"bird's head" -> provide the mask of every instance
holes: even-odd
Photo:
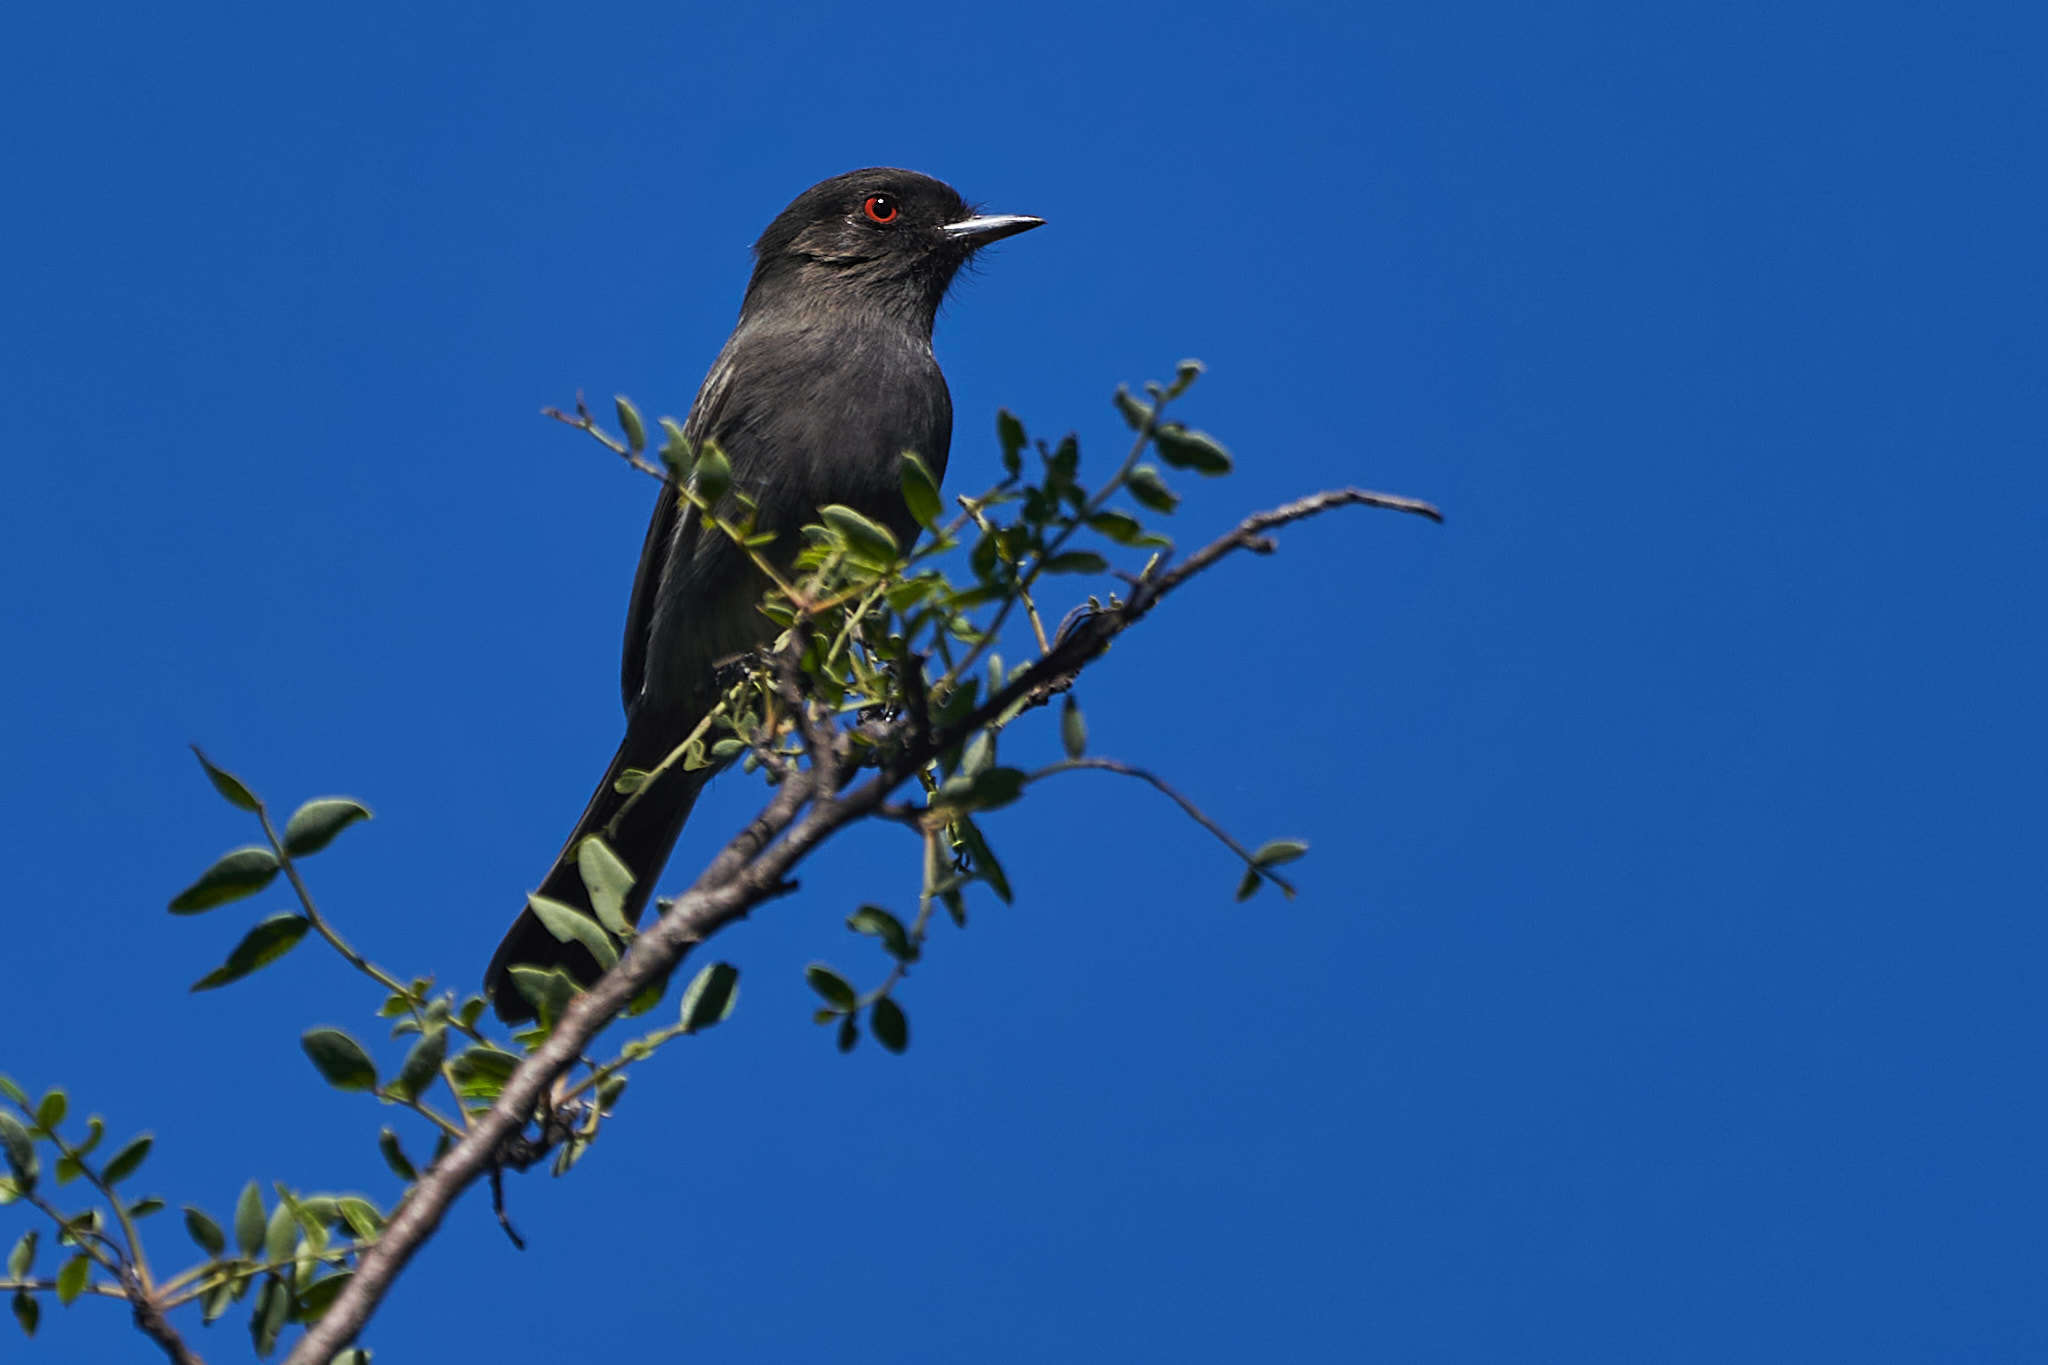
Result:
[[[822,306],[841,301],[901,312],[909,319],[921,319],[926,330],[957,272],[982,245],[1043,225],[1042,218],[978,214],[947,184],[911,170],[879,167],[854,171],[823,181],[800,194],[765,230],[755,245],[756,264],[743,312],[766,306]]]

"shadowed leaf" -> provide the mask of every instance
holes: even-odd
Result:
[[[377,1078],[373,1062],[362,1046],[346,1033],[338,1029],[322,1028],[308,1031],[301,1038],[302,1049],[329,1084],[338,1089],[354,1091],[366,1091],[376,1088]]]
[[[301,940],[310,927],[308,919],[294,913],[284,912],[265,919],[252,928],[230,954],[226,962],[189,987],[194,992],[213,989],[244,977],[285,955]]]
[[[168,904],[172,913],[196,913],[251,895],[268,885],[276,875],[279,867],[276,857],[269,848],[250,846],[230,851],[210,867],[189,887]]]
[[[238,778],[213,764],[197,746],[193,744],[192,750],[211,783],[220,794],[233,805],[245,811],[256,812],[261,805],[250,790]]]
[[[322,850],[348,825],[371,818],[371,811],[350,798],[330,797],[312,800],[301,806],[290,818],[283,839],[287,852],[294,857],[306,856]]]
[[[907,1048],[908,1040],[907,1020],[902,1010],[891,997],[884,996],[876,1000],[871,1010],[870,1027],[877,1041],[890,1052],[900,1054]]]
[[[679,1018],[686,1031],[695,1033],[722,1021],[730,1015],[736,1003],[738,969],[730,964],[721,962],[708,965],[699,971],[686,989],[681,1002]]]

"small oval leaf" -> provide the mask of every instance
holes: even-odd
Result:
[[[202,1211],[193,1206],[183,1206],[185,1228],[192,1239],[210,1258],[218,1258],[224,1253],[226,1246],[225,1236],[218,1224]]]
[[[245,1187],[238,1199],[235,1218],[236,1245],[244,1258],[254,1257],[262,1246],[266,1227],[265,1211],[261,1191],[253,1179]]]
[[[890,1052],[900,1054],[907,1048],[908,1040],[907,1018],[892,997],[884,996],[875,1001],[871,1011],[870,1027],[877,1041]]]
[[[915,451],[903,451],[901,458],[900,483],[906,506],[916,523],[932,531],[937,529],[942,507],[938,482],[922,458]]]
[[[308,801],[295,812],[288,822],[283,841],[288,853],[295,857],[307,856],[323,849],[344,829],[351,824],[371,818],[371,811],[350,798],[330,797]]]
[[[253,894],[269,884],[276,875],[280,865],[272,851],[265,847],[249,846],[226,853],[202,874],[194,883],[168,904],[173,913],[197,913]]]
[[[329,1084],[340,1090],[363,1091],[375,1089],[377,1084],[375,1067],[367,1052],[348,1034],[338,1029],[322,1028],[308,1031],[301,1036],[302,1049]]]
[[[855,1008],[858,999],[856,991],[845,979],[828,967],[821,964],[812,964],[805,969],[805,978],[817,994],[836,1009],[842,1011],[850,1011]]]
[[[578,869],[596,915],[603,927],[621,939],[632,937],[634,930],[623,911],[624,901],[636,881],[631,870],[599,835],[590,835],[580,842],[577,853]]]
[[[730,964],[721,962],[708,965],[697,973],[683,994],[680,1009],[680,1022],[687,1032],[695,1033],[722,1021],[730,1015],[736,1003],[738,969]]]
[[[1154,434],[1154,445],[1163,461],[1173,467],[1191,469],[1200,474],[1211,476],[1228,474],[1234,465],[1228,451],[1212,437],[1203,432],[1191,430],[1174,423],[1162,425]]]

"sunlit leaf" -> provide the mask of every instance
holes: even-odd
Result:
[[[615,410],[621,427],[626,437],[629,450],[636,455],[644,451],[646,444],[646,432],[642,418],[637,409],[624,394],[615,395]]]
[[[87,1286],[92,1262],[85,1253],[81,1252],[72,1257],[60,1270],[55,1280],[55,1292],[59,1303],[68,1306],[82,1294]]]
[[[1085,754],[1087,739],[1087,730],[1084,716],[1074,697],[1070,694],[1063,700],[1061,720],[1061,732],[1064,751],[1069,759],[1079,759]]]
[[[602,968],[607,970],[618,961],[618,950],[611,939],[593,918],[568,904],[535,894],[528,897],[528,905],[552,935],[560,941],[577,943],[586,949]]]
[[[580,842],[577,852],[578,869],[597,917],[604,928],[621,938],[633,936],[633,927],[624,914],[623,904],[635,882],[632,872],[600,836],[591,834]]]

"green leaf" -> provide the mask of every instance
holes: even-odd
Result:
[[[1070,694],[1063,700],[1061,720],[1061,734],[1064,751],[1069,759],[1079,760],[1085,754],[1087,739],[1087,730],[1084,716],[1074,697]]]
[[[1158,470],[1151,465],[1141,464],[1132,469],[1126,477],[1126,487],[1136,501],[1152,510],[1164,513],[1173,513],[1181,500],[1165,483]]]
[[[852,985],[831,969],[821,964],[812,964],[805,969],[805,977],[814,990],[829,1004],[839,1011],[851,1011],[856,1007],[858,996]]]
[[[637,455],[644,451],[646,444],[646,431],[640,414],[624,394],[615,395],[615,408],[620,425],[625,434],[630,451]]]
[[[143,1134],[133,1139],[108,1160],[102,1172],[103,1183],[111,1186],[132,1175],[148,1156],[153,1146],[153,1135]]]
[[[1261,868],[1276,866],[1297,860],[1308,851],[1308,844],[1302,841],[1283,839],[1275,839],[1264,844],[1251,855],[1253,864]]]
[[[213,989],[245,977],[287,954],[303,937],[310,927],[310,921],[295,913],[281,912],[262,921],[252,928],[231,952],[226,962],[193,984],[189,989],[194,992]]]
[[[373,1062],[363,1047],[345,1032],[330,1027],[307,1031],[301,1038],[302,1049],[329,1084],[338,1089],[352,1091],[375,1090],[377,1077]]]
[[[847,506],[831,504],[819,508],[819,515],[823,523],[843,539],[854,558],[875,567],[885,567],[895,561],[901,552],[895,535],[885,527]]]
[[[40,1310],[39,1302],[24,1289],[17,1289],[12,1298],[13,1313],[25,1336],[32,1338],[39,1324]]]
[[[1169,398],[1177,397],[1186,392],[1205,369],[1201,361],[1194,359],[1185,359],[1177,365],[1175,379],[1166,391]]]
[[[1099,553],[1084,550],[1063,552],[1043,561],[1040,566],[1042,571],[1048,573],[1101,573],[1108,569],[1108,561]]]
[[[409,1050],[391,1087],[393,1092],[407,1098],[416,1098],[430,1087],[438,1075],[447,1050],[448,1032],[445,1026],[435,1026],[424,1033]]]
[[[717,962],[706,966],[697,973],[683,994],[679,1013],[680,1022],[687,1032],[694,1033],[721,1022],[730,1015],[736,1003],[738,969],[729,963]]]
[[[857,932],[876,936],[890,955],[897,960],[906,963],[916,961],[919,956],[919,950],[898,918],[888,910],[871,904],[863,904],[847,920],[847,926]]]
[[[62,1123],[68,1112],[68,1096],[60,1089],[53,1088],[44,1095],[35,1108],[36,1124],[47,1132],[53,1132]]]
[[[1241,903],[1251,898],[1263,885],[1264,880],[1257,867],[1247,867],[1236,890],[1235,900]]]
[[[519,1056],[488,1044],[478,1044],[460,1053],[449,1062],[450,1070],[459,1083],[494,1082],[500,1085],[512,1075],[522,1060]]]
[[[300,1235],[300,1225],[289,1203],[282,1199],[273,1208],[264,1234],[263,1251],[265,1259],[272,1263],[283,1262],[292,1256]]]
[[[558,968],[541,969],[528,966],[514,966],[509,971],[514,986],[534,1007],[545,1031],[551,1029],[554,1022],[582,988],[569,974]]]
[[[324,1314],[352,1277],[353,1271],[342,1270],[315,1280],[299,1293],[293,1312],[294,1320],[308,1323],[316,1321]]]
[[[7,1271],[10,1278],[19,1279],[27,1275],[32,1266],[39,1238],[38,1229],[31,1228],[23,1232],[11,1250],[7,1262]]]
[[[38,1176],[37,1156],[26,1126],[10,1112],[0,1110],[0,1148],[4,1148],[5,1160],[21,1191],[28,1192],[34,1189]]]
[[[378,1139],[379,1150],[387,1166],[398,1178],[409,1183],[418,1179],[418,1171],[402,1150],[398,1136],[395,1131],[387,1126],[381,1129]]]
[[[1107,510],[1092,515],[1086,520],[1089,527],[1119,544],[1133,546],[1167,543],[1163,537],[1148,534],[1136,518],[1122,511]]]
[[[166,1206],[164,1201],[158,1196],[146,1196],[128,1205],[127,1213],[131,1219],[139,1219],[160,1211]]]
[[[250,1326],[253,1344],[258,1355],[266,1358],[274,1351],[280,1334],[288,1319],[293,1299],[282,1278],[272,1275],[265,1278],[252,1311]]]
[[[359,1347],[351,1347],[339,1353],[330,1361],[328,1365],[371,1365],[372,1355],[367,1349]]]
[[[1017,768],[995,767],[971,776],[957,775],[949,779],[941,786],[938,797],[941,802],[971,810],[993,810],[1014,802],[1021,794],[1028,775]]]
[[[938,482],[922,458],[915,451],[904,451],[901,457],[900,482],[906,506],[917,524],[931,530],[937,531],[942,508]]]
[[[1113,397],[1114,404],[1132,430],[1142,430],[1152,419],[1154,411],[1151,406],[1135,398],[1124,385],[1119,385]]]
[[[907,1048],[908,1040],[907,1018],[892,997],[884,996],[876,1000],[871,1009],[870,1027],[877,1041],[890,1052],[900,1054]]]
[[[987,883],[993,893],[1005,904],[1013,903],[1012,889],[1004,870],[976,824],[964,814],[957,817],[953,823],[955,834],[968,855],[976,874]],[[964,924],[964,914],[955,913],[956,920]]]
[[[245,1187],[238,1199],[235,1217],[235,1233],[238,1250],[244,1258],[253,1258],[262,1247],[266,1223],[263,1199],[258,1185],[252,1180]]]
[[[696,493],[707,503],[715,506],[731,487],[732,476],[730,463],[723,451],[714,443],[706,441],[701,449],[694,477]]]
[[[1228,474],[1234,465],[1226,449],[1206,433],[1187,429],[1176,423],[1169,423],[1161,426],[1154,434],[1154,445],[1163,461],[1173,467],[1191,469],[1200,474],[1211,476]]]
[[[560,941],[581,944],[603,969],[607,970],[619,960],[617,948],[601,926],[590,916],[565,903],[535,894],[528,897],[528,905],[552,935]]]
[[[843,1054],[850,1052],[858,1041],[859,1033],[856,1015],[849,1013],[841,1018],[836,1039],[837,1050]]]
[[[686,483],[694,470],[694,461],[689,443],[686,439],[682,428],[672,418],[664,417],[658,421],[666,436],[658,453],[667,469],[669,478],[679,484]]]
[[[323,849],[344,829],[352,823],[371,819],[371,811],[350,798],[330,797],[308,801],[293,814],[287,825],[283,839],[287,852],[294,857],[308,856]]]
[[[356,1238],[365,1240],[373,1238],[384,1227],[386,1220],[384,1216],[371,1201],[358,1195],[343,1195],[336,1200],[336,1212]]]
[[[66,1262],[56,1277],[55,1292],[59,1303],[68,1306],[82,1294],[87,1286],[91,1265],[90,1257],[83,1252],[79,1252]]]
[[[623,913],[623,902],[636,881],[631,870],[599,835],[590,835],[580,842],[577,853],[578,870],[598,919],[604,927],[620,938],[630,938],[635,930]]]
[[[997,432],[1001,453],[1001,458],[1006,474],[1014,476],[1021,471],[1021,453],[1027,442],[1026,432],[1020,420],[1007,409],[999,409],[997,415]]]
[[[12,1079],[4,1075],[0,1075],[0,1094],[26,1110],[29,1106],[27,1095]]]
[[[269,848],[247,846],[230,852],[219,859],[190,886],[168,904],[172,913],[196,913],[251,895],[268,885],[277,873],[279,865],[275,856]]]
[[[193,752],[217,792],[234,806],[246,811],[255,812],[260,809],[260,803],[247,787],[237,777],[214,765],[196,745],[191,745]]]
[[[218,1224],[202,1211],[190,1204],[183,1207],[185,1228],[192,1239],[210,1258],[219,1258],[224,1253],[226,1246],[225,1236]]]

